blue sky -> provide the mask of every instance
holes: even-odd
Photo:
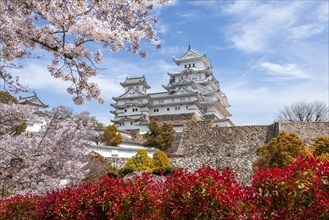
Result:
[[[319,100],[329,104],[328,31],[328,1],[315,0],[295,1],[219,1],[176,0],[167,5],[156,9],[154,13],[159,17],[160,21],[155,27],[162,44],[162,49],[156,49],[148,45],[143,45],[142,49],[148,52],[147,59],[123,52],[115,53],[108,51],[104,51],[104,62],[99,66],[106,69],[100,71],[94,81],[98,82],[102,90],[102,96],[106,98],[106,102],[102,106],[95,101],[79,106],[74,105],[70,95],[65,93],[66,86],[61,80],[53,79],[47,71],[47,66],[49,59],[46,55],[39,59],[27,61],[24,69],[20,70],[21,81],[36,91],[41,100],[52,108],[58,105],[64,105],[74,108],[74,112],[88,111],[106,125],[114,117],[110,114],[112,97],[121,95],[124,89],[118,84],[128,77],[145,76],[151,88],[149,92],[157,92],[164,91],[161,85],[170,82],[167,72],[177,70],[177,66],[173,63],[172,58],[179,57],[185,53],[189,44],[196,52],[206,55],[211,61],[215,75],[219,82],[221,89],[227,96],[231,106],[228,110],[233,114],[231,120],[237,125],[271,124],[275,119],[275,115],[284,105],[288,105],[300,100]]]

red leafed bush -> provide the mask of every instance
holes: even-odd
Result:
[[[322,162],[314,157],[299,156],[297,160],[284,169],[274,168],[266,170],[261,169],[253,176],[252,183],[252,188],[254,191],[254,197],[250,203],[253,206],[258,208],[257,213],[268,218],[275,219],[329,219],[329,162]]]
[[[23,196],[19,195],[17,196],[1,200],[0,201],[0,220],[4,220],[25,219],[35,219],[35,218],[37,211],[38,204],[40,203],[41,199],[40,197],[36,196],[29,195]]]
[[[176,172],[171,176],[167,178],[165,185],[165,189],[163,205],[163,211],[166,218],[170,219],[221,219],[226,218],[231,219],[235,219],[238,212],[239,212],[241,199],[243,198],[243,187],[235,181],[235,174],[229,169],[218,170],[207,167],[198,170],[193,173],[182,169]]]
[[[153,219],[157,217],[159,212],[157,207],[161,207],[157,204],[162,200],[157,194],[157,190],[160,184],[154,182],[155,178],[149,174],[145,173],[140,176],[130,179],[116,178],[110,177],[104,178],[95,184],[86,184],[77,188],[69,188],[49,194],[43,201],[40,206],[40,219],[123,219]]]
[[[236,182],[234,173],[229,169],[213,169],[209,167],[205,167],[193,172],[183,169],[177,170],[169,177],[160,177],[147,173],[125,179],[109,177],[102,179],[94,184],[89,183],[76,187],[70,187],[62,190],[49,193],[46,197],[28,196],[21,196],[0,200],[0,220],[9,219],[31,219],[35,220],[54,219],[162,219],[329,219],[329,163],[321,161],[311,157],[300,157],[285,169],[273,168],[267,170],[261,169],[252,177],[252,185],[247,187]]]

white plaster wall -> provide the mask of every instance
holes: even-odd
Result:
[[[90,147],[87,149],[89,152],[93,151],[97,153],[98,153],[104,157],[109,157],[126,158],[130,158],[136,154],[137,152],[137,150],[142,149],[146,150],[148,154],[148,156],[153,157],[153,154],[159,149],[153,149],[136,147],[128,148],[115,147],[99,146],[93,146],[95,147]]]

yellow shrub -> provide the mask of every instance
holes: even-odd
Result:
[[[130,168],[136,171],[145,171],[150,172],[154,167],[154,165],[152,159],[147,155],[147,151],[145,150],[138,150],[136,155],[129,159],[127,163],[125,164],[123,168]]]
[[[288,166],[292,162],[294,158],[301,154],[308,154],[308,150],[303,142],[297,135],[284,132],[281,132],[277,137],[272,139],[269,143],[257,149],[256,154],[260,158],[253,163],[257,166],[259,164],[264,168],[272,168],[276,166],[280,168],[284,168]]]
[[[168,157],[167,158],[167,154],[160,150],[156,151],[153,155],[153,162],[155,167],[171,167],[171,164]]]
[[[329,136],[320,136],[316,138],[315,142],[312,143],[310,147],[316,154],[318,157],[324,154],[328,154],[329,152]]]

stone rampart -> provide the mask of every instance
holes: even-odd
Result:
[[[278,135],[279,132],[284,131],[297,134],[301,139],[307,143],[312,142],[318,136],[329,135],[329,123],[316,122],[312,123],[276,123],[266,126],[247,126],[225,127],[214,127],[210,122],[204,121],[195,122],[191,121],[185,125],[180,137],[179,145],[176,154],[186,156],[182,158],[172,158],[172,164],[180,167],[184,167],[192,169],[196,169],[204,165],[209,165],[213,167],[231,167],[238,175],[238,179],[242,181],[248,180],[252,172],[252,163],[256,158],[256,149],[261,146],[269,142],[269,140]]]

